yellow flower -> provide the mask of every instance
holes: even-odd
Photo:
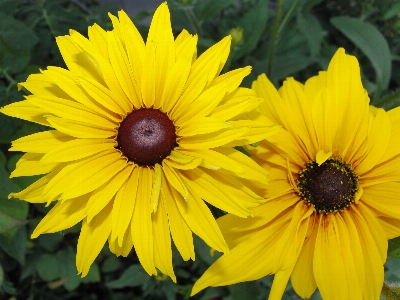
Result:
[[[193,295],[208,286],[218,286],[258,279],[269,274],[275,274],[269,299],[281,299],[289,278],[295,291],[303,298],[309,298],[318,287],[323,299],[379,299],[384,277],[383,265],[386,260],[388,239],[400,236],[400,107],[388,112],[369,106],[369,98],[362,85],[358,63],[355,57],[349,55],[341,48],[334,55],[327,70],[310,79],[303,85],[289,77],[278,92],[263,74],[253,84],[253,89],[267,100],[260,107],[266,117],[283,126],[278,134],[262,142],[255,148],[246,148],[257,162],[270,172],[270,182],[265,195],[267,202],[252,210],[254,217],[242,220],[232,215],[224,216],[217,221],[232,251],[215,262],[194,285]]]
[[[107,240],[111,251],[117,255],[127,256],[133,246],[144,269],[150,274],[157,274],[157,269],[175,280],[172,264],[171,236],[184,260],[195,259],[192,231],[217,251],[227,252],[228,248],[214,218],[203,200],[225,211],[244,217],[251,215],[249,210],[264,200],[244,184],[253,178],[265,183],[268,179],[268,173],[249,158],[232,147],[258,141],[271,135],[278,127],[265,121],[265,117],[252,111],[261,101],[252,90],[238,87],[244,77],[250,73],[250,66],[219,75],[229,54],[230,37],[226,37],[196,58],[197,37],[183,30],[174,41],[167,4],[163,3],[156,11],[145,43],[133,23],[122,10],[117,17],[110,15],[114,29],[108,33],[95,24],[89,28],[89,39],[72,30],[69,35],[56,38],[58,47],[69,70],[51,66],[39,74],[31,75],[22,86],[32,93],[26,100],[9,105],[1,109],[4,114],[48,126],[55,129],[33,134],[14,141],[10,150],[27,152],[19,161],[11,177],[47,174],[24,190],[10,195],[32,203],[57,203],[38,225],[31,237],[63,230],[83,221],[77,248],[77,269],[84,277]]]

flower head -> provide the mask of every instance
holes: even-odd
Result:
[[[388,112],[369,106],[369,98],[361,83],[359,66],[355,57],[349,55],[341,48],[336,53],[330,63],[327,71],[311,78],[303,85],[289,77],[278,92],[263,74],[253,84],[253,89],[266,100],[260,107],[265,116],[283,127],[277,134],[259,143],[257,147],[246,148],[257,162],[270,172],[270,182],[265,195],[268,201],[252,210],[254,217],[242,220],[232,215],[223,216],[217,221],[232,251],[214,263],[196,283],[192,291],[196,293],[208,286],[217,286],[258,279],[269,274],[275,274],[269,299],[280,299],[290,278],[295,291],[303,298],[309,298],[318,287],[323,299],[378,299],[382,288],[384,272],[383,265],[386,261],[388,240],[400,235],[400,135],[400,107]]]
[[[157,274],[157,269],[176,281],[172,266],[171,237],[184,260],[195,259],[192,236],[193,232],[218,251],[228,252],[228,248],[212,214],[203,200],[221,209],[242,217],[250,215],[250,209],[264,200],[245,184],[253,179],[266,183],[269,174],[247,157],[231,147],[250,143],[266,138],[276,130],[277,126],[266,122],[262,115],[252,111],[261,101],[252,90],[238,87],[242,80],[250,71],[249,66],[219,75],[229,55],[230,37],[225,38],[210,48],[197,58],[196,52],[197,36],[192,36],[184,29],[174,41],[167,4],[163,2],[156,11],[145,43],[133,23],[122,10],[117,17],[110,15],[114,29],[107,32],[97,25],[89,27],[89,39],[72,30],[69,36],[57,37],[57,43],[68,69],[50,67],[38,74],[31,75],[21,86],[33,93],[24,100],[1,108],[4,114],[48,126],[54,129],[33,134],[14,141],[10,150],[25,152],[11,176],[45,175],[24,190],[10,195],[32,203],[56,203],[35,229],[31,237],[66,229],[82,221],[77,250],[77,269],[84,277],[107,240],[111,251],[117,255],[127,256],[133,247],[144,269],[150,274]]]

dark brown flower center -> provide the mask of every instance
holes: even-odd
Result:
[[[118,147],[129,160],[141,166],[153,166],[157,163],[161,163],[163,159],[169,155],[175,146],[177,146],[176,140],[175,127],[171,120],[165,114],[158,110],[145,108],[133,111],[122,121],[118,130],[118,134],[117,139],[118,143]]]
[[[308,162],[304,169],[298,174],[297,186],[299,190],[299,196],[310,205],[313,204],[318,213],[324,213],[341,211],[348,207],[354,202],[358,187],[358,177],[350,166],[345,163],[341,160],[336,158],[330,158],[319,166],[315,161]]]

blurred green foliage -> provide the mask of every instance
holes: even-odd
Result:
[[[230,33],[235,34],[230,56],[223,72],[247,65],[253,66],[253,73],[242,83],[247,86],[261,73],[266,73],[277,87],[289,75],[302,82],[322,69],[326,69],[331,57],[338,47],[344,47],[346,52],[357,56],[361,66],[364,85],[368,90],[372,104],[389,110],[400,105],[400,72],[393,72],[400,68],[400,3],[393,0],[369,1],[273,0],[169,0],[174,33],[178,34],[183,28],[199,35],[199,53]],[[128,258],[118,258],[105,247],[92,267],[87,277],[81,279],[76,273],[75,260],[77,239],[80,227],[76,226],[65,232],[41,236],[33,241],[29,237],[37,223],[50,208],[43,205],[33,205],[17,200],[7,200],[7,194],[21,190],[37,179],[29,177],[8,179],[21,153],[6,152],[12,140],[31,133],[47,129],[41,126],[0,115],[0,299],[188,299],[194,282],[216,258],[210,255],[210,249],[199,239],[195,238],[196,262],[183,262],[178,253],[174,248],[174,267],[179,283],[174,285],[170,279],[162,275],[150,277],[144,272],[133,252]],[[26,91],[17,92],[17,83],[25,80],[29,74],[35,73],[49,65],[65,67],[55,42],[55,36],[68,34],[70,28],[87,35],[87,26],[96,22],[107,30],[112,28],[107,12],[117,13],[117,7],[100,5],[94,0],[0,0],[0,107],[22,99]],[[273,279],[268,276],[258,281],[211,289],[199,294],[195,299],[221,299],[225,300],[266,299]],[[389,259],[386,265],[385,281],[396,293],[400,280],[400,238],[389,241]],[[299,299],[289,284],[283,299]],[[152,15],[153,12],[143,11],[132,17],[135,22]],[[139,24],[138,27],[145,39],[148,26]],[[317,291],[311,299],[321,299]],[[222,213],[214,210],[216,217]]]

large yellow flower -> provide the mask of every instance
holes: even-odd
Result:
[[[265,195],[267,202],[252,210],[254,217],[242,220],[232,215],[225,215],[217,221],[232,251],[215,262],[195,284],[193,294],[209,286],[217,286],[258,279],[269,274],[276,274],[269,299],[280,299],[290,278],[294,289],[302,298],[309,298],[318,287],[323,298],[332,300],[379,299],[384,277],[383,265],[386,260],[388,239],[400,236],[400,107],[388,112],[369,106],[369,98],[361,83],[359,64],[355,57],[346,55],[344,49],[339,49],[332,59],[327,70],[310,79],[303,85],[289,77],[278,92],[263,74],[253,84],[253,89],[267,100],[260,107],[265,116],[283,126],[278,134],[262,142],[255,148],[246,148],[257,162],[270,172],[270,182]]]
[[[261,114],[252,111],[261,101],[251,89],[237,88],[242,80],[251,70],[247,67],[219,75],[229,54],[230,37],[226,37],[196,58],[197,37],[183,30],[174,41],[167,4],[163,3],[156,11],[145,43],[132,22],[122,10],[117,17],[110,15],[114,29],[108,33],[95,24],[89,28],[89,40],[73,30],[70,35],[57,38],[57,44],[69,70],[53,67],[31,76],[21,86],[33,93],[24,100],[0,109],[4,114],[48,126],[55,129],[30,135],[14,141],[10,150],[25,152],[11,177],[47,174],[23,191],[9,195],[33,203],[58,201],[33,232],[33,237],[66,229],[82,221],[82,227],[77,248],[77,267],[80,274],[85,275],[107,240],[112,253],[125,256],[134,248],[141,264],[149,274],[157,274],[157,269],[176,280],[173,272],[170,234],[184,260],[195,259],[192,236],[193,232],[218,251],[227,252],[228,248],[214,218],[203,200],[225,211],[244,217],[251,215],[249,209],[264,200],[245,185],[248,180],[268,181],[268,173],[247,157],[231,147],[255,142],[272,134],[278,127],[266,122]]]

